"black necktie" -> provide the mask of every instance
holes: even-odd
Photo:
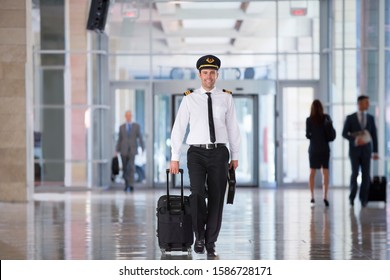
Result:
[[[208,96],[208,117],[209,123],[210,141],[213,143],[215,143],[216,140],[215,135],[215,129],[214,125],[213,116],[212,105],[211,92],[206,92],[206,93]]]

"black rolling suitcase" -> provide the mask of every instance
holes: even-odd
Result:
[[[181,177],[181,195],[169,195],[169,169],[166,170],[167,176],[167,194],[160,197],[157,204],[157,234],[159,246],[163,254],[173,251],[182,251],[191,254],[191,247],[193,243],[192,216],[191,218],[189,196],[184,196],[183,177],[183,169],[179,170]]]
[[[370,184],[369,192],[368,201],[384,201],[386,204],[386,196],[387,178],[384,176],[374,176],[371,181]]]

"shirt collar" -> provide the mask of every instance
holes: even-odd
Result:
[[[200,88],[201,92],[201,93],[206,94],[204,93],[209,92],[214,93],[216,91],[216,87],[215,86],[212,90],[208,91],[206,90],[202,87]]]

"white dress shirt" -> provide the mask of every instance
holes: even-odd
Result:
[[[366,121],[367,117],[366,116],[366,112],[364,111],[358,111],[358,119],[360,124],[362,128],[363,129],[364,129],[366,125]]]
[[[175,161],[179,161],[182,143],[186,132],[187,126],[189,123],[189,133],[187,139],[187,144],[211,144],[210,139],[208,116],[208,96],[205,94],[206,90],[201,87],[195,90],[190,94],[184,97],[180,105],[171,134],[171,151],[172,153],[171,160]],[[240,141],[240,135],[239,126],[236,117],[236,113],[232,95],[214,87],[211,91],[213,114],[216,138],[216,143],[221,143],[229,145],[231,160],[238,160]]]

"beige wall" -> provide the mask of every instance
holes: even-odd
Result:
[[[81,53],[82,54],[72,54],[70,57],[71,81],[71,101],[72,105],[87,105],[87,31],[85,27],[89,10],[89,0],[70,0],[68,3],[69,14],[67,15],[69,24],[67,27],[69,31],[69,36],[68,41],[70,50]],[[85,110],[72,110],[72,153],[71,155],[72,159],[83,161],[87,158],[86,152],[86,145],[82,145],[87,142],[84,121]],[[72,164],[72,183],[75,185],[84,185],[87,181],[87,167],[85,162]]]
[[[26,164],[26,111],[25,82],[25,67],[27,59],[26,43],[27,39],[26,32],[26,6],[28,1],[22,0],[1,0],[0,11],[0,201],[19,202],[27,201]]]

